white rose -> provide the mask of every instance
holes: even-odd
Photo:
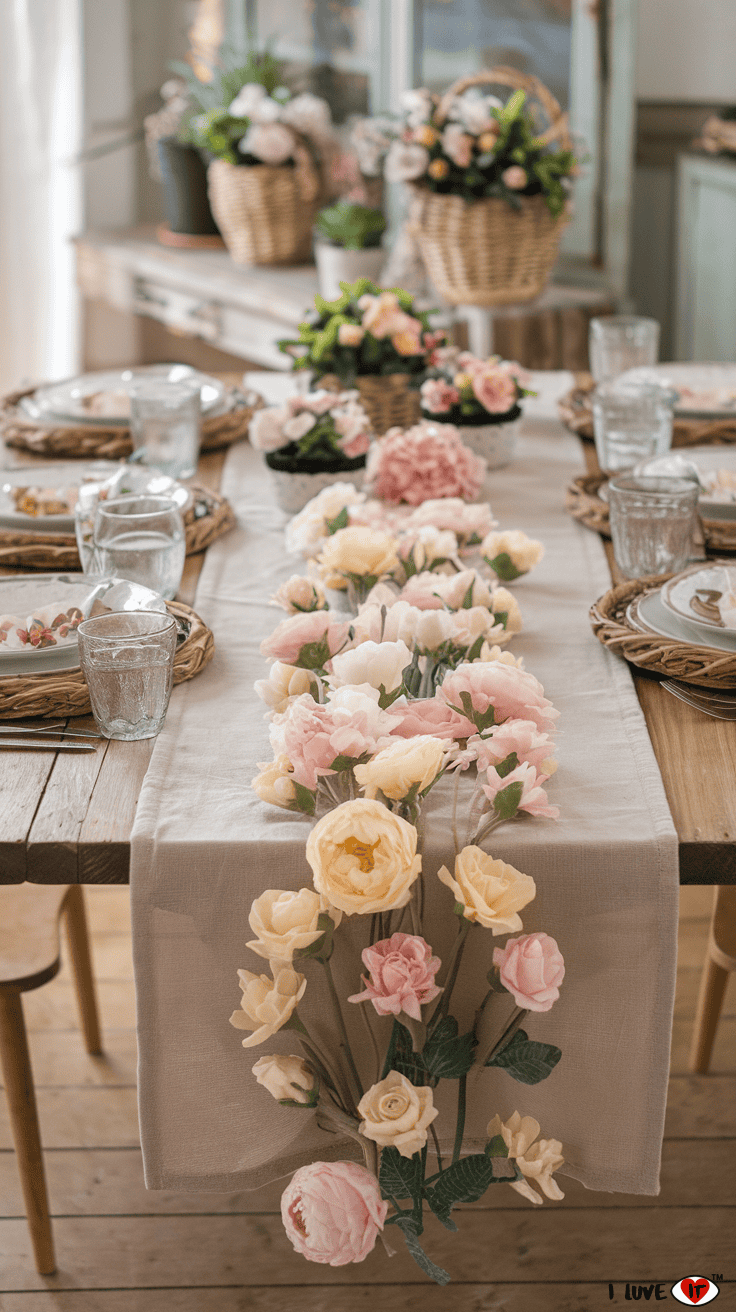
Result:
[[[533,1117],[522,1117],[517,1110],[504,1125],[498,1114],[488,1123],[487,1132],[490,1139],[501,1134],[508,1149],[508,1156],[516,1162],[526,1179],[510,1182],[512,1187],[534,1204],[541,1205],[544,1199],[529,1185],[528,1180],[534,1180],[549,1199],[559,1201],[565,1197],[552,1175],[564,1162],[561,1140],[536,1140],[540,1132],[540,1124]]]
[[[475,606],[468,609],[461,609],[453,612],[447,616],[450,623],[452,640],[455,645],[470,650],[479,638],[492,638],[499,643],[507,641],[509,636],[495,621],[492,613],[484,606]]]
[[[288,413],[285,408],[270,407],[257,410],[250,423],[248,431],[251,444],[258,450],[265,452],[273,451],[285,446],[288,440],[284,433],[284,426],[288,419]]]
[[[433,653],[453,637],[453,615],[447,612],[438,610],[416,611],[418,617],[415,624],[415,642],[418,649],[423,653]]]
[[[313,1072],[302,1058],[295,1056],[272,1055],[260,1058],[253,1067],[252,1071],[258,1081],[277,1101],[290,1100],[306,1105],[312,1101],[311,1096],[315,1086]]]
[[[272,596],[270,601],[286,610],[289,614],[306,613],[316,610],[328,609],[327,603],[321,585],[316,581],[302,575],[292,575],[286,582],[282,584]]]
[[[255,105],[252,113],[252,117],[257,124],[268,125],[277,123],[283,116],[283,108],[280,103],[269,96],[263,96]]]
[[[251,781],[251,786],[257,794],[263,801],[288,809],[292,808],[296,795],[294,785],[290,777],[292,768],[287,756],[280,754],[272,763],[259,763],[260,774]]]
[[[283,433],[285,437],[292,441],[296,441],[307,434],[315,425],[317,421],[317,416],[309,411],[302,411],[301,413],[289,419],[283,426]]]
[[[338,482],[327,487],[310,501],[288,524],[285,533],[286,548],[289,553],[313,556],[327,534],[327,523],[335,519],[345,507],[363,503],[366,499],[366,494],[357,490],[351,482]],[[284,420],[288,416],[284,412]]]
[[[429,153],[423,146],[398,140],[393,142],[386,156],[384,167],[384,173],[387,181],[393,183],[403,182],[417,179],[426,172],[429,164]]]
[[[366,764],[354,766],[355,777],[366,798],[375,798],[379,789],[387,798],[403,801],[416,785],[416,795],[420,794],[431,785],[442,769],[445,761],[447,743],[430,735],[418,735],[408,739],[400,739],[383,749]]]
[[[494,614],[506,613],[505,633],[510,636],[521,631],[523,627],[523,622],[520,608],[513,594],[507,588],[499,587],[492,592],[492,609]]]
[[[246,83],[230,105],[228,111],[233,117],[251,117],[259,104],[266,96],[265,88],[261,84],[255,83]]]
[[[471,845],[464,848],[456,857],[454,879],[444,865],[438,872],[438,878],[454,892],[455,901],[463,905],[465,918],[491,929],[494,935],[520,931],[523,927],[518,911],[534,899],[537,891],[534,880],[503,861],[494,859],[479,847]]]
[[[317,139],[329,136],[332,130],[331,114],[327,101],[310,93],[302,93],[291,100],[283,107],[281,116],[284,121],[306,135]]]
[[[331,908],[325,899],[310,889],[304,888],[298,891],[267,890],[253,901],[249,915],[249,925],[258,938],[246,944],[258,955],[277,962],[291,962],[294,952],[308,947],[318,939],[323,932],[318,926],[318,919],[321,913],[328,912],[336,925],[342,920],[342,912]]]
[[[433,582],[433,590],[451,609],[456,610],[462,607],[469,592],[472,607],[492,607],[492,593],[486,582],[475,569],[466,569],[454,574],[438,576]]]
[[[416,530],[409,532],[404,540],[400,542],[400,553],[403,559],[412,551],[416,570],[431,569],[435,561],[455,558],[458,550],[458,543],[455,534],[449,530],[440,530],[432,525],[425,525]]]
[[[514,657],[511,652],[504,652],[499,645],[491,645],[485,641],[482,646],[478,659],[481,662],[489,663],[498,661],[503,664],[515,666],[523,671],[524,665],[523,657]]]
[[[412,653],[402,640],[392,642],[386,641],[379,643],[371,641],[361,643],[358,647],[335,656],[331,663],[330,685],[335,688],[345,685],[360,685],[367,684],[377,689],[383,688],[386,693],[392,692],[401,685],[403,670],[411,663]]]
[[[268,679],[255,681],[254,687],[257,694],[274,713],[281,714],[286,710],[294,698],[310,692],[314,677],[310,671],[277,661],[270,667]]]
[[[491,532],[485,537],[479,549],[481,554],[493,568],[492,561],[500,555],[504,554],[508,555],[515,570],[520,574],[528,572],[543,559],[545,549],[542,543],[529,537],[519,529],[503,532]]]
[[[239,143],[240,153],[254,155],[265,164],[274,167],[285,163],[293,154],[296,143],[292,132],[284,125],[277,122],[253,123]]]
[[[392,1070],[384,1079],[370,1088],[359,1102],[357,1110],[362,1118],[360,1133],[382,1147],[395,1147],[403,1157],[409,1158],[422,1149],[427,1140],[427,1128],[440,1112],[433,1104],[433,1093],[431,1087],[415,1087],[404,1075]]]
[[[306,978],[285,965],[275,962],[274,978],[264,975],[258,976],[246,970],[237,970],[242,992],[241,1009],[232,1014],[230,1022],[235,1028],[253,1031],[248,1037],[242,1040],[242,1047],[257,1046],[283,1027],[293,1014],[306,989]]]

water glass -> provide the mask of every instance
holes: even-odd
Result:
[[[168,496],[127,496],[99,502],[95,512],[93,535],[95,572],[133,581],[151,589],[166,599],[174,598],[182,576],[186,549],[184,525],[180,511]]]
[[[589,346],[590,368],[595,382],[599,384],[614,378],[629,369],[640,366],[651,366],[657,363],[659,347],[660,325],[656,319],[630,316],[607,316],[591,319],[589,327]]]
[[[191,477],[196,470],[201,434],[201,395],[198,387],[189,383],[157,380],[136,385],[131,391],[131,437],[134,449],[145,464],[150,465],[175,478]]]
[[[125,611],[100,615],[82,622],[78,628],[78,643],[81,668],[87,683],[94,718],[102,734],[108,738],[132,741],[156,736],[163,725],[171,692],[178,627],[174,618],[166,614],[144,611]]]
[[[666,573],[676,573],[686,567],[692,551],[699,487],[692,482],[674,478],[620,475],[608,483],[611,534],[616,562],[626,578],[635,578]]]
[[[656,385],[618,382],[603,383],[593,395],[593,411],[596,452],[601,469],[608,472],[630,469],[641,460],[665,454],[671,448],[673,415],[669,393]]]

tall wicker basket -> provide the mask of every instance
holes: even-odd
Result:
[[[435,288],[451,304],[487,306],[523,303],[534,299],[545,287],[557,257],[559,241],[568,216],[553,217],[543,196],[520,197],[521,210],[512,209],[504,199],[491,198],[468,202],[458,195],[434,193],[416,184],[413,189],[410,225]],[[538,79],[504,66],[462,78],[445,93],[434,119],[439,127],[446,121],[453,99],[472,86],[491,83],[523,89],[541,105],[551,125],[542,137],[546,143],[556,139],[563,148],[572,148],[566,118],[555,98]]]
[[[322,182],[305,147],[295,166],[235,165],[220,159],[213,160],[208,167],[208,190],[211,207],[224,241],[234,261],[241,265],[286,265],[306,262],[310,258],[313,220],[319,203]]]
[[[386,375],[365,375],[357,377],[354,385],[360,396],[360,402],[370,418],[373,431],[376,436],[381,436],[392,427],[408,428],[419,422],[421,415],[419,390],[410,387],[409,375],[403,374]],[[336,374],[326,374],[313,385],[333,391],[345,390]]]

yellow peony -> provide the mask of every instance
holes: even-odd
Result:
[[[532,901],[537,892],[534,880],[503,861],[494,859],[477,846],[472,845],[464,848],[455,859],[455,879],[444,865],[438,872],[439,879],[452,890],[458,903],[463,905],[465,918],[491,929],[494,935],[520,931],[523,927],[518,911]]]
[[[380,578],[397,569],[399,564],[396,539],[384,531],[357,525],[339,530],[327,539],[316,561],[327,587],[344,587],[348,576]]]
[[[341,804],[322,818],[311,831],[306,847],[306,857],[312,869],[315,888],[335,907],[347,914],[370,914],[404,906],[410,899],[413,885],[421,869],[421,858],[417,853],[417,832],[414,826],[394,814],[378,801],[357,799]]]

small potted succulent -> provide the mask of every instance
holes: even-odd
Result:
[[[264,453],[265,462],[272,472],[278,505],[288,513],[295,514],[324,488],[347,477],[356,487],[361,484],[371,437],[370,419],[359,402],[357,391],[351,390],[338,393],[322,390],[290,398],[283,406],[264,408],[256,413],[250,425],[249,436],[253,446]]]
[[[381,211],[344,200],[320,211],[314,225],[315,251],[320,293],[326,301],[338,299],[342,295],[343,283],[353,284],[360,276],[377,281],[386,258],[381,241],[387,222]]]
[[[502,467],[510,462],[514,453],[523,396],[534,395],[527,387],[528,376],[519,364],[493,356],[486,360],[450,347],[437,350],[434,355],[435,364],[420,390],[422,412],[425,417],[441,423],[452,424],[461,429],[463,442],[486,461],[489,469]]]

